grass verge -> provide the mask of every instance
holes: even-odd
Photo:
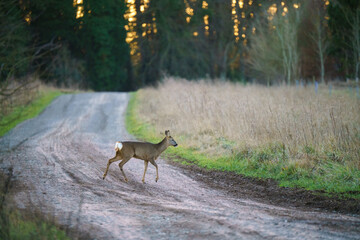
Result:
[[[50,90],[46,91],[42,90],[44,91],[40,91],[39,96],[33,101],[29,105],[15,107],[13,111],[7,115],[0,118],[0,127],[1,125],[0,133],[0,137],[4,135],[17,125],[25,120],[33,118],[43,111],[55,98],[63,93],[59,90]]]
[[[181,142],[186,142],[186,136],[174,136],[179,144],[178,148],[168,148],[165,153],[166,156],[171,158],[184,164],[195,164],[203,168],[235,172],[243,175],[262,179],[267,178],[276,179],[281,187],[297,187],[309,190],[318,191],[322,194],[344,198],[351,198],[360,199],[360,169],[349,167],[337,161],[336,152],[329,151],[327,157],[317,157],[317,152],[310,146],[306,146],[302,149],[309,158],[316,158],[316,165],[312,168],[306,168],[291,160],[288,152],[282,144],[274,143],[258,147],[233,152],[231,155],[224,157],[216,157],[201,153],[195,148],[181,146]],[[131,94],[127,110],[126,119],[126,127],[129,132],[138,138],[146,141],[157,142],[160,140],[159,134],[154,127],[146,123],[141,122],[137,112],[140,104],[137,96],[138,92]],[[229,145],[225,138],[219,144]]]
[[[2,190],[0,193],[1,202],[0,209],[0,239],[16,240],[37,239],[49,239],[64,240],[71,239],[66,236],[66,233],[51,223],[41,220],[41,217],[32,216],[28,217],[25,217],[16,210],[5,208],[3,205],[8,186],[6,179],[0,172],[0,178],[1,182],[0,186]],[[45,88],[40,91],[38,96],[30,104],[15,107],[12,112],[0,118],[0,137],[4,135],[17,125],[25,120],[36,117],[40,113],[57,97],[63,93],[59,90],[55,89],[49,89]]]
[[[44,239],[51,240],[51,239],[58,240],[66,240],[71,239],[65,235],[66,233],[53,225],[42,221],[38,219],[24,220],[24,218],[19,212],[15,211],[8,212],[2,211],[0,218],[0,238],[10,240]]]

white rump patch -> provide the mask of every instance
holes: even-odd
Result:
[[[121,142],[117,141],[115,144],[115,151],[118,151],[122,149],[123,145]]]

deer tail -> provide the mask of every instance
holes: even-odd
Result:
[[[115,144],[115,151],[120,151],[122,149],[123,145],[121,142],[117,141]]]

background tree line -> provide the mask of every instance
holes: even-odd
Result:
[[[284,82],[291,84],[300,79],[324,81],[337,78],[343,80],[349,78],[358,80],[360,63],[360,3],[356,0],[295,0],[291,1],[271,0],[264,1],[254,0],[190,0],[177,1],[167,0],[81,0],[63,1],[49,0],[45,1],[33,0],[2,0],[0,4],[0,52],[0,79],[2,89],[14,78],[19,78],[37,72],[43,81],[50,82],[60,86],[76,86],[105,91],[128,91],[150,84],[155,84],[165,74],[193,79],[210,77],[235,81],[255,81],[270,84]]]

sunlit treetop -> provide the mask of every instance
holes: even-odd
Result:
[[[156,21],[155,12],[153,15],[152,21],[149,22],[137,23],[137,18],[137,14],[144,14],[150,5],[150,0],[140,0],[140,6],[135,6],[139,3],[134,0],[125,0],[127,6],[127,10],[124,16],[127,21],[125,28],[127,32],[126,41],[130,46],[132,56],[137,52],[137,44],[135,40],[140,37],[146,37],[152,34],[157,34]],[[252,0],[228,0],[231,4],[231,17],[233,24],[233,34],[236,43],[241,40],[244,45],[246,45],[248,35],[257,33],[255,28],[250,28],[250,19],[254,18],[256,13],[252,10],[254,6],[259,7],[265,6],[263,2]],[[288,14],[290,9],[299,9],[301,6],[299,2],[294,2],[288,3],[284,0],[279,3],[274,3],[267,7],[268,20],[272,21],[275,15],[279,14],[284,17]],[[184,6],[185,21],[189,24],[191,23],[193,17],[197,14],[195,6],[199,3],[202,9],[209,9],[209,2],[205,0],[183,0]],[[211,31],[211,15],[205,14],[207,15],[202,16],[203,22],[203,34],[207,37],[209,37]],[[77,8],[76,14],[77,18],[83,16],[82,0],[74,0],[74,4]],[[198,37],[202,32],[198,30],[191,33],[194,37]],[[142,30],[140,34],[136,30],[137,24],[141,24]],[[324,6],[329,5],[329,0],[323,0]]]
[[[76,16],[75,14],[76,19],[81,18],[84,16],[84,11],[83,0],[73,0],[73,5],[76,9]]]

